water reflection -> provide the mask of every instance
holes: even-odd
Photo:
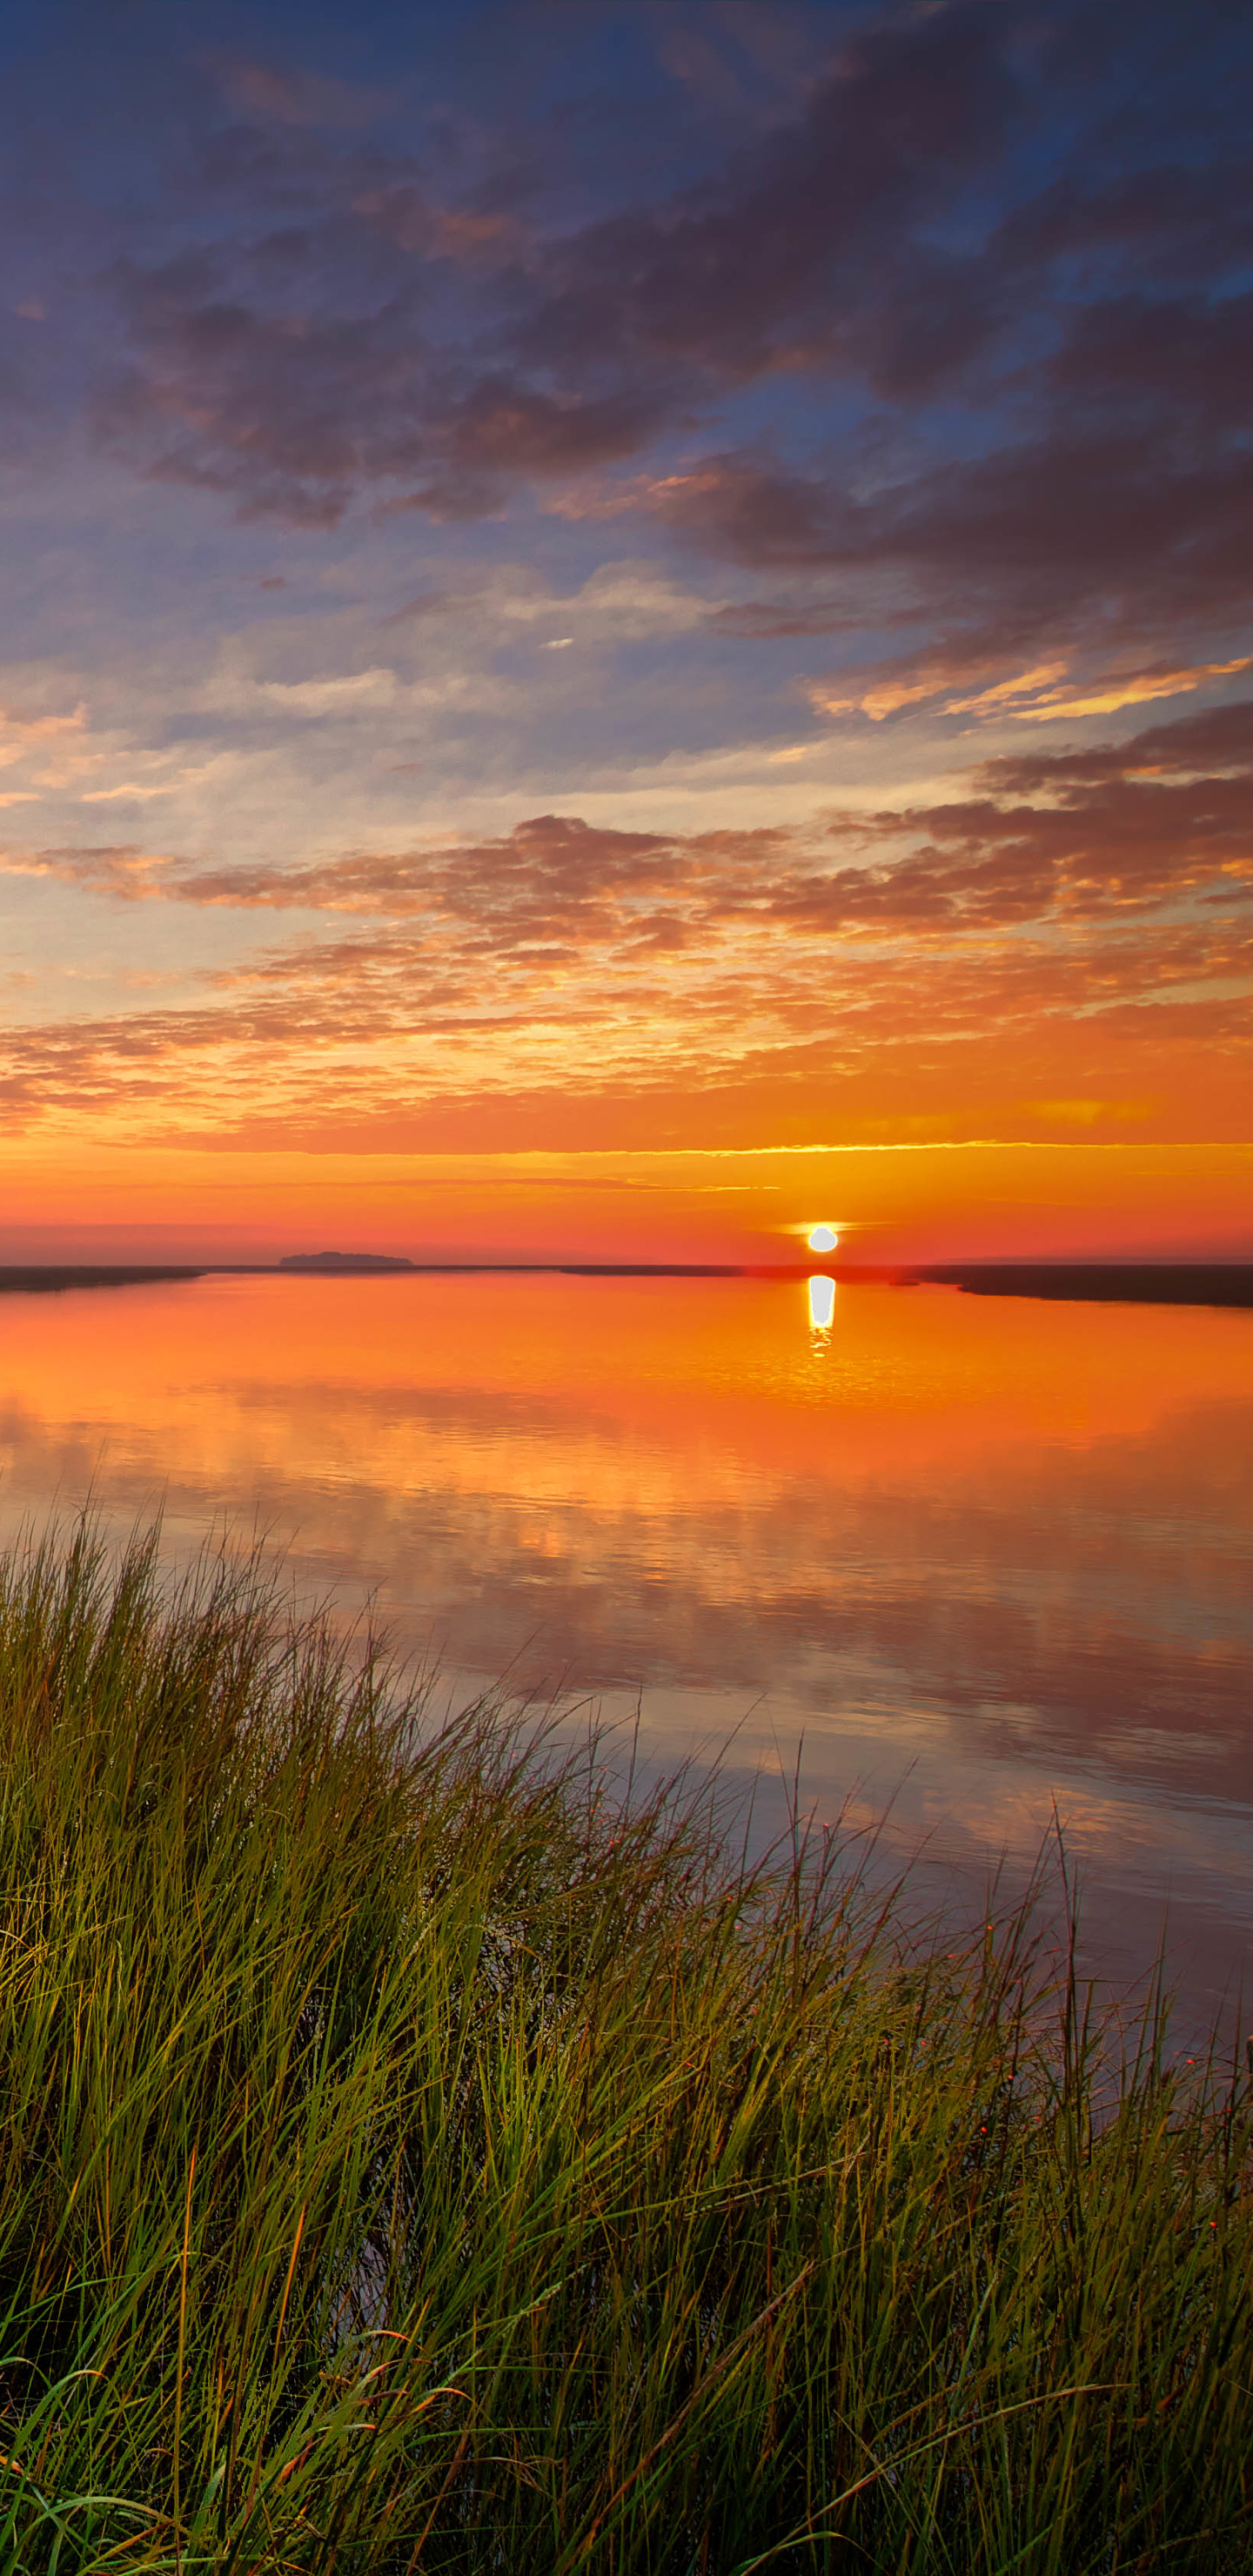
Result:
[[[829,1330],[833,1320],[836,1294],[836,1283],[832,1278],[820,1275],[810,1276],[807,1282],[810,1329],[821,1333]]]
[[[826,1813],[854,1789],[867,1815],[894,1793],[900,1838],[926,1831],[937,1869],[975,1868],[1002,1847],[1025,1862],[1057,1802],[1110,1938],[1152,1948],[1164,1892],[1204,1935],[1214,1983],[1236,1966],[1253,1923],[1253,1593],[1253,1315],[979,1300],[942,1290],[841,1289],[839,1336],[809,1282],[807,1333],[795,1285],[554,1279],[357,1280],[225,1279],[117,1294],[0,1298],[0,1528],[95,1492],[121,1524],[165,1501],[171,1542],[188,1547],[215,1517],[268,1527],[310,1583],[357,1605],[370,1591],[409,1643],[439,1652],[452,1672],[594,1691],[627,1710],[643,1692],[644,1745],[666,1759],[734,1737],[733,1762],[788,1774],[803,1730],[805,1779]]]

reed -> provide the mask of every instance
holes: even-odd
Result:
[[[1114,2087],[1072,1978],[1044,1992],[1022,1914],[954,1959],[913,1953],[829,1846],[754,1869],[726,1862],[694,1801],[615,1794],[601,1766],[477,1708],[432,1735],[377,1657],[343,1659],[325,1624],[293,1622],[258,1567],[210,1563],[173,1585],[145,1538],[117,1569],[84,1527],[0,1564],[0,2568],[44,2576],[89,2570],[504,2571],[504,2576],[747,2576],[754,2569],[1049,2575],[1250,2565],[1253,2439],[1249,2084],[1213,2056],[1183,2082],[1167,2063],[1161,2005],[1150,2008]]]

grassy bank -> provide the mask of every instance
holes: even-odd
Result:
[[[350,1678],[316,1629],[293,1633],[263,1582],[221,1569],[164,1593],[146,1546],[114,1577],[85,1537],[0,1566],[0,2569],[475,2570],[722,2576],[749,2569],[1046,2572],[1247,2568],[1253,2549],[1253,2342],[1248,2089],[1214,2066],[1184,2095],[1150,2034],[1112,2114],[1096,2119],[1094,2053],[1075,2007],[1032,2000],[1023,1927],[1005,1926],[967,1958],[901,1965],[888,1927],[810,1869],[740,1876],[713,1861],[695,1822],[660,1803],[627,1817],[579,1766],[563,1773],[474,1715],[419,1752],[381,1674]]]

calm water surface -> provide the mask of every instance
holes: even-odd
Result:
[[[161,1504],[174,1549],[225,1519],[247,1536],[257,1516],[308,1582],[356,1605],[370,1592],[405,1646],[438,1655],[450,1690],[506,1673],[518,1689],[591,1694],[612,1718],[640,1708],[643,1752],[659,1762],[722,1751],[733,1776],[757,1775],[757,1832],[777,1823],[799,1752],[803,1802],[862,1824],[891,1808],[883,1851],[914,1858],[914,1888],[971,1906],[998,1856],[1017,1885],[1056,1812],[1085,1890],[1088,1955],[1121,1979],[1152,1955],[1167,1901],[1178,1972],[1202,2004],[1253,1980],[1253,1315],[1196,1310],[1060,1305],[842,1285],[830,1306],[798,1284],[474,1277],[229,1280],[112,1292],[0,1298],[0,1522],[5,1532],[94,1491],[106,1514],[127,1522]]]

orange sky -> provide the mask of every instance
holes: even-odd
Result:
[[[1253,1147],[1083,1143],[1071,1144],[880,1145],[820,1150],[413,1156],[332,1152],[74,1147],[55,1154],[10,1148],[4,1158],[9,1259],[271,1259],[292,1248],[371,1248],[430,1258],[791,1261],[806,1258],[803,1236],[824,1219],[840,1227],[840,1258],[867,1261],[1122,1251],[1167,1258],[1182,1246],[1219,1259],[1248,1249],[1244,1214],[1253,1195]]]

